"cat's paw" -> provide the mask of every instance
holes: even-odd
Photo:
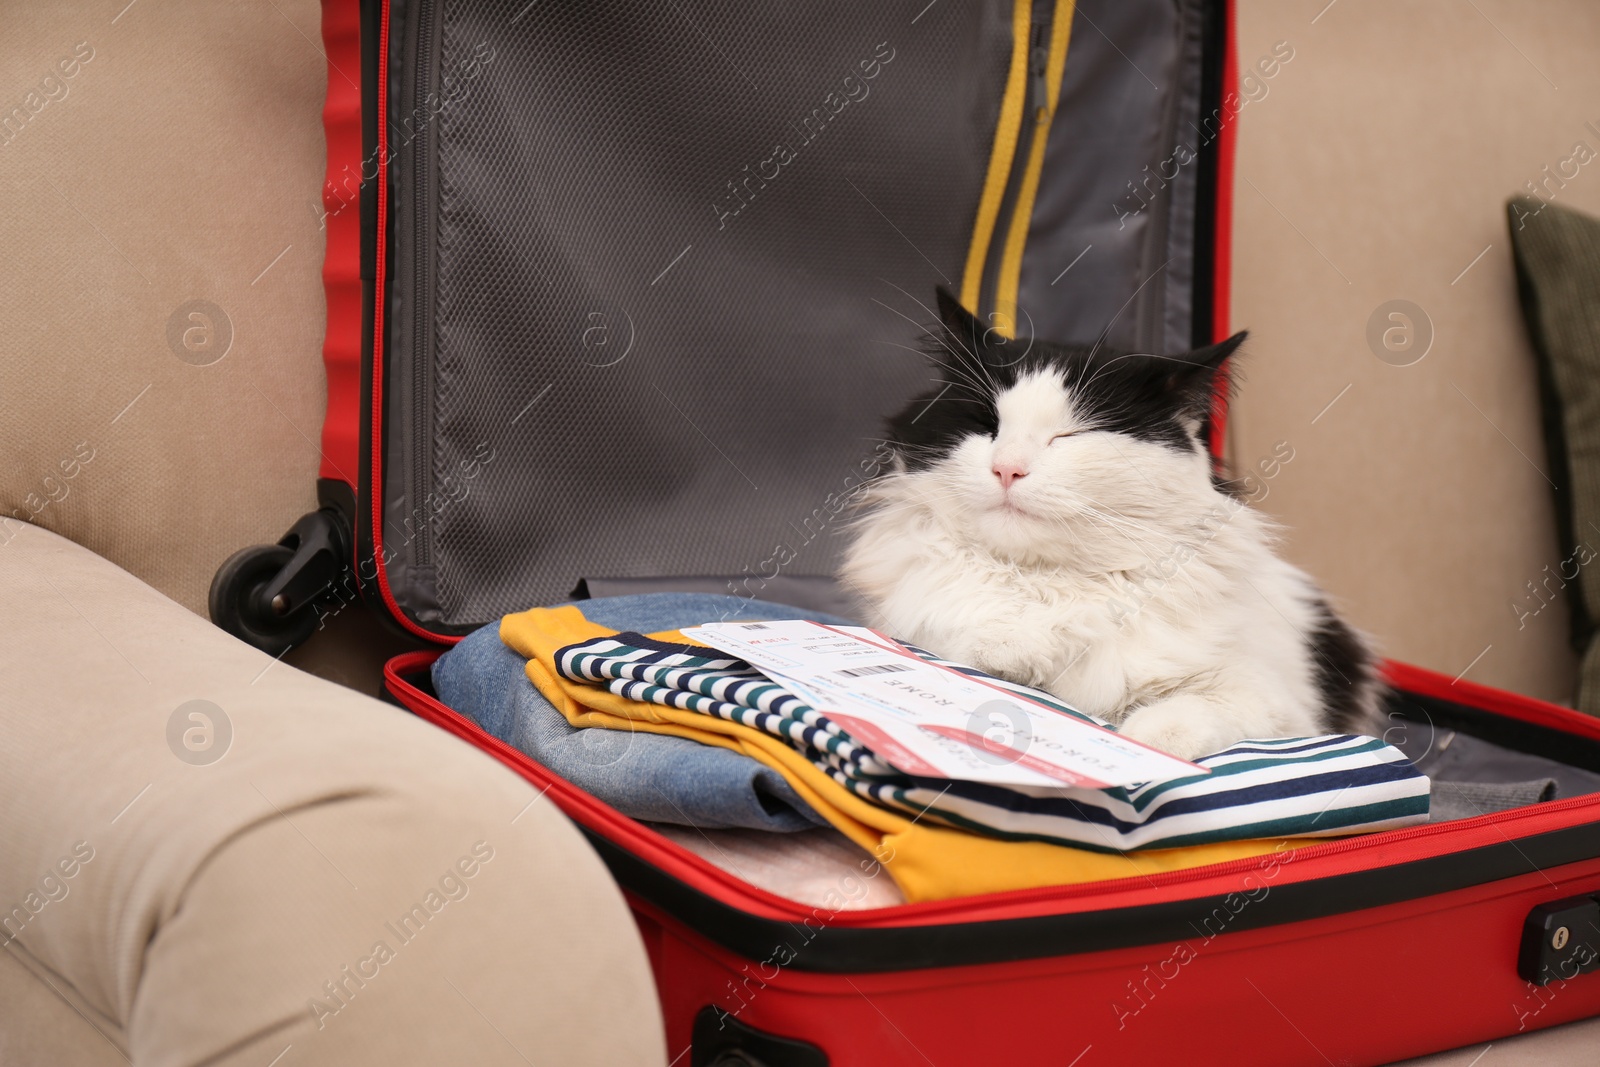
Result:
[[[1190,760],[1220,751],[1241,739],[1236,729],[1219,719],[1217,707],[1201,697],[1179,695],[1139,708],[1131,713],[1118,729],[1119,734],[1185,760]]]
[[[1048,679],[1038,685],[1080,711],[1110,721],[1118,721],[1123,717],[1128,705],[1127,678],[1122,660],[1116,649],[1108,645],[1088,645],[1066,658],[1064,662],[1053,664]]]
[[[1033,634],[1009,634],[989,637],[974,645],[967,662],[988,674],[1023,685],[1043,685],[1049,680],[1055,649],[1049,642],[1041,640]]]

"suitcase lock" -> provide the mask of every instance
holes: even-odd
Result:
[[[1600,966],[1600,900],[1590,896],[1581,896],[1539,905],[1532,910],[1525,921],[1518,959],[1518,973],[1526,981],[1543,987],[1554,981],[1566,981]]]

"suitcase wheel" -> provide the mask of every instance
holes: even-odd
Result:
[[[219,627],[270,655],[279,656],[308,638],[318,628],[320,615],[316,607],[349,576],[350,533],[347,522],[338,507],[325,507],[302,517],[276,545],[257,545],[240,550],[228,558],[217,571],[210,589],[208,603],[211,619]]]
[[[304,641],[317,628],[318,616],[309,604],[283,615],[273,608],[272,598],[265,596],[267,589],[289,564],[294,555],[293,550],[281,545],[257,545],[242,549],[228,558],[217,571],[210,588],[208,603],[210,618],[219,627],[270,655],[278,656]]]

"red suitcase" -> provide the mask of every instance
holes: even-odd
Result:
[[[1046,1064],[1375,1065],[1600,1014],[1600,978],[1589,977],[1600,918],[1600,795],[1592,794],[1475,818],[1336,840],[1283,853],[1146,877],[856,911],[803,906],[755,888],[573,787],[428,695],[423,669],[438,653],[399,656],[386,671],[389,690],[421,716],[487,750],[536,784],[583,828],[627,893],[651,955],[668,1027],[669,1051],[695,1065]],[[1415,722],[1465,730],[1592,767],[1600,751],[1600,724],[1572,711],[1400,664],[1387,673]],[[1550,946],[1564,928],[1563,952]]]
[[[760,537],[707,530],[771,518],[748,498],[713,499],[650,450],[685,455],[660,435],[617,431],[605,457],[564,458],[551,443],[584,423],[615,427],[636,411],[638,383],[610,378],[605,394],[575,386],[632,358],[659,374],[646,383],[697,433],[721,483],[760,478],[790,500],[819,498],[848,451],[813,442],[748,473],[710,439],[691,397],[711,395],[736,407],[764,389],[787,387],[814,418],[862,391],[906,389],[919,372],[809,355],[894,322],[860,298],[878,271],[912,284],[872,289],[872,301],[898,316],[942,277],[1006,332],[1069,338],[1106,331],[1126,344],[1207,341],[1226,335],[1233,56],[1226,4],[917,3],[859,15],[843,4],[756,14],[730,4],[560,11],[561,4],[326,1],[328,404],[319,510],[282,540],[230,559],[213,586],[213,617],[273,651],[307,637],[322,613],[359,594],[407,630],[445,645],[507,611],[561,599],[580,578],[593,593],[656,588],[738,589]],[[1586,977],[1600,943],[1600,794],[1315,845],[1290,852],[1141,878],[860,910],[807,907],[752,886],[562,780],[435,700],[422,651],[391,662],[386,684],[408,708],[513,766],[581,825],[631,900],[657,976],[675,1064],[1057,1063],[1374,1064],[1600,1014],[1600,978]],[[1600,771],[1600,723],[1569,710],[1391,662],[1395,722],[1462,733],[1590,771]],[[777,310],[790,289],[825,308],[827,323],[785,319],[770,351],[793,358],[730,366],[753,340],[746,303]],[[807,562],[771,582],[773,597],[825,604],[828,552],[801,525]],[[722,152],[699,125],[742,133],[747,110],[781,128],[787,153],[749,138]],[[767,410],[712,426],[718,437],[797,427],[788,410]],[[477,382],[495,337],[532,338],[527,359]],[[877,399],[823,422],[811,437],[862,436]],[[619,515],[670,523],[687,545],[657,550]],[[1054,287],[1097,242],[1107,259],[1069,298]],[[697,339],[727,364],[718,373],[663,357]],[[483,433],[488,409],[503,431],[539,408],[539,439]],[[574,492],[603,474],[626,509]],[[841,217],[817,210],[829,165]],[[483,547],[498,532],[537,564]],[[490,491],[488,472],[512,472],[515,492]],[[690,280],[668,300],[660,285],[676,271]],[[639,202],[681,228],[636,217]],[[474,167],[500,176],[472,188]]]

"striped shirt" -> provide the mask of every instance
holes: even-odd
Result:
[[[1210,772],[1123,787],[1026,789],[966,781],[922,778],[900,773],[799,696],[740,660],[702,646],[670,643],[626,632],[563,647],[555,656],[557,671],[570,681],[600,686],[626,699],[700,713],[743,724],[784,740],[841,785],[878,804],[947,825],[1007,839],[1048,841],[1100,851],[1165,848],[1224,841],[1272,837],[1332,836],[1381,830],[1427,821],[1430,783],[1399,750],[1376,738],[1352,735],[1245,741],[1195,761]],[[1011,691],[1066,715],[1112,728],[1048,695],[912,649],[917,655]]]

